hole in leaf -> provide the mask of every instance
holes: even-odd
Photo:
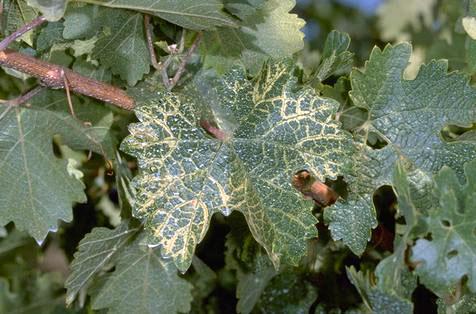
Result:
[[[374,132],[369,132],[366,144],[374,149],[380,149],[384,148],[388,144],[381,136]]]
[[[433,240],[432,235],[433,234],[429,233],[423,238],[429,241],[432,241]]]
[[[468,126],[448,125],[443,128],[440,132],[441,137],[444,141],[449,142],[460,141],[472,139],[476,138],[476,123],[472,124],[473,125]]]
[[[54,155],[58,158],[62,158],[62,154],[58,141],[58,139],[53,138],[52,142],[52,146]]]
[[[447,253],[447,257],[450,258],[452,258],[458,255],[458,251],[456,250],[451,250],[451,251]]]
[[[447,228],[450,228],[451,226],[451,222],[445,219],[441,220],[442,227],[443,226]]]

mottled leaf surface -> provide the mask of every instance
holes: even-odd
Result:
[[[346,171],[349,157],[353,150],[351,139],[332,118],[338,107],[335,101],[318,97],[308,87],[298,91],[292,72],[293,68],[287,62],[269,63],[253,81],[248,80],[243,70],[236,68],[219,81],[206,98],[168,93],[159,93],[137,108],[136,114],[141,123],[130,125],[131,134],[122,144],[123,150],[137,157],[142,173],[134,180],[138,191],[134,216],[145,220],[150,244],[161,244],[164,256],[173,258],[180,270],[185,271],[190,264],[195,247],[205,235],[212,215],[218,211],[228,216],[234,209],[243,213],[254,237],[266,250],[276,268],[282,263],[295,265],[306,252],[306,240],[316,236],[315,219],[311,212],[311,206],[291,185],[290,179],[295,172],[305,168],[319,179],[334,178]],[[212,137],[199,125],[209,123],[208,128],[220,136]]]
[[[476,215],[475,211],[476,205],[476,160],[465,164],[466,183],[461,184],[456,173],[448,167],[444,167],[434,178],[435,183],[434,196],[440,202],[435,209],[431,211],[428,224],[431,235],[431,240],[423,239],[418,240],[412,250],[411,261],[417,265],[415,270],[424,285],[438,292],[445,292],[455,285],[464,276],[468,276],[467,285],[472,292],[476,292],[476,273],[474,267],[476,260],[476,236],[474,231],[476,227]]]
[[[227,1],[226,8],[240,19],[236,28],[220,28],[204,33],[204,44],[200,46],[204,56],[205,66],[210,66],[222,73],[227,71],[238,61],[255,73],[260,69],[264,61],[268,58],[281,58],[290,56],[304,47],[304,35],[300,29],[304,27],[305,21],[288,12],[295,6],[295,0],[282,0],[254,1],[252,5],[248,1],[238,0],[236,1]]]
[[[78,117],[85,118],[92,123],[93,127],[86,127],[69,114],[64,93],[48,91],[35,97],[32,108],[0,106],[0,185],[2,189],[0,196],[0,226],[13,221],[18,229],[26,231],[38,241],[43,241],[49,231],[57,230],[58,220],[71,221],[72,217],[71,207],[73,202],[83,202],[87,199],[83,193],[83,184],[68,174],[67,169],[68,161],[55,156],[53,152],[53,135],[60,135],[63,142],[75,149],[90,149],[99,153],[110,152],[110,140],[108,136],[109,128],[112,122],[112,113],[88,101],[82,106],[77,106],[78,112]],[[52,198],[51,191],[55,191]],[[87,112],[83,111],[87,107]]]
[[[203,30],[212,29],[218,26],[235,27],[235,22],[231,17],[223,11],[223,3],[219,0],[137,0],[134,1],[125,0],[81,0],[79,1],[115,8],[122,8],[141,12],[145,12],[154,15],[185,28],[196,30]]]
[[[115,269],[105,283],[93,297],[92,306],[96,310],[108,308],[108,313],[175,313],[179,312],[184,313],[190,311],[190,304],[192,300],[191,290],[193,286],[178,275],[172,260],[165,260],[160,256],[159,249],[150,248],[140,244],[141,238],[137,240],[118,256]]]

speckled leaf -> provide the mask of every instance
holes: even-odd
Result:
[[[319,179],[334,178],[346,171],[349,157],[353,150],[351,138],[332,118],[339,106],[335,101],[317,97],[310,88],[295,91],[297,87],[289,62],[268,63],[254,81],[249,81],[242,69],[235,69],[218,82],[210,94],[203,97],[166,93],[160,93],[139,106],[136,113],[141,123],[130,125],[131,135],[123,142],[122,149],[138,158],[141,174],[134,180],[138,190],[134,215],[145,220],[150,244],[162,245],[164,256],[172,257],[180,270],[185,271],[190,264],[195,247],[205,235],[212,215],[218,211],[228,216],[234,209],[243,213],[254,237],[266,250],[276,268],[282,263],[296,265],[306,251],[306,240],[316,236],[315,219],[311,212],[312,205],[303,199],[291,185],[291,177],[296,171],[307,169]],[[205,122],[219,137],[211,137],[201,126]]]
[[[120,314],[139,313],[182,313],[190,311],[190,304],[192,300],[191,290],[193,286],[178,275],[172,260],[165,260],[160,256],[159,249],[149,248],[139,243],[143,240],[139,238],[117,257],[115,269],[107,279],[105,283],[92,298],[92,308],[96,310],[108,308],[108,313]]]
[[[60,135],[63,142],[75,149],[90,149],[99,153],[110,152],[109,128],[112,123],[112,113],[105,108],[97,107],[91,102],[76,106],[78,117],[83,118],[88,117],[88,121],[92,123],[93,127],[86,127],[71,116],[68,111],[64,93],[48,91],[36,96],[32,108],[0,106],[0,185],[2,189],[0,196],[0,226],[13,221],[18,229],[26,231],[38,241],[43,241],[49,231],[57,230],[58,220],[71,221],[72,217],[71,207],[73,202],[83,202],[87,199],[83,193],[83,184],[67,173],[68,161],[54,156],[52,141],[54,135]],[[50,191],[55,191],[53,199]]]
[[[411,261],[416,264],[416,273],[420,276],[421,282],[434,291],[442,293],[446,292],[465,276],[467,276],[467,285],[472,292],[476,292],[476,271],[474,267],[476,263],[476,214],[475,210],[476,206],[476,160],[465,164],[466,183],[461,185],[456,172],[445,166],[434,178],[435,184],[434,195],[439,201],[438,207],[431,211],[428,224],[432,239],[419,239],[412,250]]]
[[[339,202],[326,213],[334,239],[342,239],[357,254],[361,254],[365,248],[365,243],[370,237],[370,228],[376,225],[371,195],[380,185],[390,184],[395,161],[401,156],[420,169],[430,174],[436,172],[444,165],[452,166],[461,175],[463,163],[476,157],[476,143],[465,141],[445,142],[440,133],[447,124],[468,125],[476,121],[476,91],[469,85],[467,80],[463,75],[456,73],[447,74],[447,63],[443,61],[434,61],[422,67],[415,80],[403,80],[403,74],[411,53],[411,46],[405,42],[394,46],[388,45],[382,52],[378,47],[374,49],[363,71],[355,69],[351,74],[352,91],[351,96],[355,105],[369,111],[368,119],[361,128],[366,134],[366,139],[371,132],[377,134],[388,143],[383,149],[373,150],[363,143],[358,154],[354,155],[354,165],[353,178],[349,179],[351,192],[348,200]],[[347,217],[356,217],[351,223]]]
[[[223,3],[219,0],[158,0],[137,0],[133,1],[127,0],[78,0],[80,1],[115,8],[122,8],[141,12],[145,12],[154,15],[185,28],[196,30],[201,30],[212,29],[218,26],[232,27],[236,26],[235,21],[227,14],[223,10]]]
[[[204,33],[204,43],[201,47],[205,65],[215,68],[220,73],[225,72],[239,61],[254,73],[258,72],[265,60],[270,57],[275,58],[281,58],[290,56],[304,47],[304,35],[300,29],[304,27],[305,21],[288,12],[295,6],[295,0],[282,0],[256,1],[253,5],[245,1],[239,0],[227,3],[226,8],[240,18],[239,27],[235,28],[221,28]]]
[[[476,313],[476,294],[465,294],[455,303],[449,302],[442,299],[441,298],[437,300],[438,310],[438,314],[442,314],[453,313],[457,314]]]
[[[78,250],[75,254],[74,259],[71,264],[71,273],[65,283],[65,288],[67,289],[66,304],[69,305],[73,302],[80,290],[86,287],[95,275],[102,271],[124,247],[134,234],[137,233],[137,229],[128,229],[128,225],[126,221],[113,230],[106,228],[94,228],[91,233],[87,234],[81,241],[78,246]]]

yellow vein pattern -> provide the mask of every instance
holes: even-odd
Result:
[[[255,80],[249,81],[242,69],[234,69],[214,86],[218,100],[162,92],[158,98],[147,101],[135,111],[140,122],[130,126],[130,134],[121,145],[123,150],[138,158],[141,173],[134,181],[137,192],[134,216],[145,220],[149,244],[161,246],[164,257],[172,257],[180,271],[186,271],[190,264],[196,246],[205,236],[212,214],[219,212],[228,216],[234,209],[243,213],[255,238],[266,250],[277,269],[282,263],[296,265],[306,250],[306,240],[318,235],[314,225],[317,221],[311,213],[312,204],[305,200],[291,186],[290,179],[295,172],[306,169],[321,179],[334,178],[344,173],[353,150],[351,137],[331,118],[338,108],[337,102],[315,96],[311,89],[297,90],[295,78],[291,75],[293,68],[288,62],[269,63]],[[209,113],[219,129],[227,132],[227,138],[220,140],[210,136],[199,126],[204,111]]]

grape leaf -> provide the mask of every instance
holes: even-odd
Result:
[[[2,29],[5,33],[5,35],[8,35],[20,28],[22,26],[30,22],[38,16],[38,11],[32,7],[28,6],[25,0],[4,0],[3,3],[3,10]],[[21,41],[22,40],[32,47],[33,43],[33,32],[29,32],[20,37]]]
[[[94,58],[98,58],[103,66],[110,67],[113,73],[121,76],[121,78],[127,81],[129,85],[134,85],[142,78],[144,74],[149,73],[150,67],[150,58],[144,34],[144,26],[142,14],[129,12],[124,10],[118,10],[104,9],[99,17],[104,23],[103,27],[110,32],[104,36],[100,36],[95,45],[92,56]]]
[[[264,2],[256,1],[253,5],[243,0],[237,0],[226,3],[226,7],[241,19],[238,28],[220,28],[204,33],[204,43],[201,47],[205,66],[214,68],[221,73],[228,71],[235,64],[237,59],[255,74],[267,58],[281,58],[290,56],[304,47],[303,39],[304,35],[300,30],[304,26],[305,22],[294,14],[288,13],[295,5],[295,0],[272,0]]]
[[[232,215],[229,220],[231,230],[227,237],[225,244],[226,249],[225,256],[226,269],[234,271],[237,279],[236,296],[238,300],[236,311],[239,313],[250,313],[257,303],[270,280],[278,274],[265,251],[253,238],[243,218],[237,215]]]
[[[94,42],[94,46],[91,57],[99,60],[101,66],[111,69],[112,73],[118,75],[132,86],[142,79],[143,75],[150,72],[150,57],[144,32],[143,14],[131,12],[126,10],[119,10],[89,5],[79,7],[74,7],[68,10],[65,16],[63,35],[65,39],[89,39],[98,38]],[[78,48],[76,43],[73,48]]]
[[[438,314],[453,313],[463,314],[468,313],[476,313],[476,295],[472,294],[464,294],[456,303],[450,304],[446,304],[441,298],[437,300],[438,310]]]
[[[79,1],[115,8],[120,8],[144,12],[157,16],[172,23],[188,29],[197,30],[207,30],[219,26],[233,27],[236,25],[233,19],[223,11],[223,3],[219,0],[183,0],[179,1],[173,0],[138,0],[134,1],[124,0],[79,0]]]
[[[124,222],[113,230],[101,227],[93,229],[91,233],[87,234],[81,241],[78,246],[78,250],[75,254],[74,259],[70,266],[71,272],[65,283],[65,288],[67,289],[66,304],[69,305],[73,302],[80,290],[84,288],[97,273],[103,270],[108,263],[112,263],[114,258],[127,243],[137,231],[139,229],[128,229],[128,222]]]
[[[27,0],[27,3],[32,7],[39,10],[45,16],[47,20],[52,21],[56,21],[60,20],[63,16],[66,9],[67,4],[67,0]]]
[[[314,78],[321,82],[330,76],[344,72],[349,71],[352,65],[353,59],[353,53],[349,52],[348,50],[350,43],[350,38],[348,34],[333,30],[327,37],[322,54],[321,61],[317,70],[314,74]]]
[[[444,293],[454,286],[464,276],[468,276],[467,285],[472,292],[476,292],[476,285],[474,264],[476,263],[476,247],[475,242],[476,216],[474,212],[476,205],[476,159],[465,164],[466,183],[461,185],[457,174],[451,169],[444,166],[434,178],[435,186],[433,196],[439,200],[438,207],[431,211],[428,224],[431,235],[431,240],[419,239],[412,249],[411,261],[417,265],[415,270],[424,284],[435,292]]]
[[[57,220],[72,221],[71,206],[73,202],[83,202],[87,199],[83,193],[83,183],[68,175],[67,168],[68,161],[54,156],[52,141],[54,135],[60,135],[63,142],[75,149],[90,149],[99,153],[110,153],[112,144],[109,135],[109,128],[112,123],[112,113],[105,108],[97,107],[91,102],[76,106],[78,118],[88,117],[88,121],[92,123],[93,127],[86,127],[71,116],[68,111],[64,93],[48,91],[35,97],[32,108],[24,108],[8,106],[0,106],[0,130],[0,184],[3,188],[0,197],[0,226],[13,221],[18,229],[26,231],[38,241],[43,241],[48,232],[57,229]],[[51,191],[55,191],[55,197],[51,197]],[[77,103],[77,97],[72,99]]]
[[[403,159],[399,159],[397,163],[393,175],[393,187],[397,197],[399,214],[405,218],[405,225],[398,225],[396,229],[400,226],[404,233],[396,236],[394,243],[394,253],[388,256],[378,264],[375,272],[378,278],[378,287],[383,291],[393,291],[398,295],[405,298],[411,298],[411,294],[416,286],[416,277],[411,274],[408,269],[405,262],[405,253],[408,245],[411,245],[411,238],[422,233],[422,229],[426,229],[420,227],[418,232],[414,232],[418,225],[420,220],[424,220],[423,214],[426,214],[429,206],[433,203],[431,199],[432,182],[428,175],[418,169],[413,169],[412,165]]]
[[[291,178],[298,170],[307,169],[319,179],[334,178],[346,171],[353,148],[350,136],[331,118],[338,108],[337,102],[315,96],[310,87],[294,92],[297,87],[292,73],[293,67],[287,62],[268,63],[251,83],[242,69],[235,68],[213,87],[207,88],[210,93],[201,97],[182,94],[158,93],[137,108],[136,115],[141,122],[130,126],[131,135],[124,140],[121,149],[138,158],[142,173],[134,180],[137,191],[135,216],[144,220],[150,236],[149,243],[162,246],[164,256],[174,258],[177,267],[183,272],[189,267],[195,247],[205,234],[212,214],[218,211],[228,216],[234,209],[244,213],[254,237],[266,250],[277,269],[281,263],[296,265],[306,250],[306,240],[316,236],[315,219],[311,212],[311,206],[291,186]],[[215,130],[216,138],[208,135],[202,123],[208,124],[209,132]]]
[[[327,211],[326,216],[330,223],[330,228],[334,239],[343,239],[353,252],[360,255],[365,248],[365,242],[370,238],[370,228],[376,225],[371,195],[380,185],[391,184],[391,176],[395,162],[400,155],[420,169],[429,173],[437,172],[443,165],[447,165],[462,173],[461,165],[466,161],[476,158],[476,143],[465,141],[445,142],[440,133],[447,124],[469,125],[476,120],[476,108],[474,104],[476,92],[468,83],[465,77],[457,73],[447,73],[447,63],[443,61],[433,61],[429,64],[422,66],[415,80],[403,80],[403,72],[407,65],[411,52],[411,47],[407,42],[393,46],[389,45],[382,51],[375,47],[363,71],[355,70],[351,73],[352,90],[350,94],[356,106],[368,110],[369,118],[361,128],[368,135],[373,132],[382,137],[388,143],[383,149],[374,150],[363,144],[354,158],[353,178],[349,179],[351,194],[348,200],[340,201]]]
[[[110,313],[166,313],[189,312],[192,299],[191,291],[192,285],[185,280],[179,277],[172,261],[162,259],[158,249],[149,248],[139,243],[143,239],[140,237],[125,250],[120,253],[114,272],[108,277],[106,282],[93,297],[92,306],[96,310],[108,308]]]
[[[383,291],[371,283],[370,273],[357,272],[354,266],[346,268],[347,276],[353,285],[354,285],[361,296],[365,305],[371,313],[386,313],[393,314],[406,313],[410,314],[413,313],[413,304],[408,300],[400,297],[394,294]]]
[[[437,2],[436,0],[422,0],[418,1],[408,0],[388,0],[381,5],[377,10],[378,24],[381,31],[381,38],[386,41],[398,39],[405,34],[407,27],[411,26],[417,31],[421,29],[422,24],[426,27],[431,27],[433,20],[433,9]],[[398,15],[394,13],[398,11]]]

